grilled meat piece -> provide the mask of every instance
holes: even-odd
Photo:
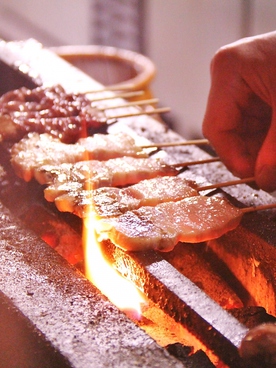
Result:
[[[242,217],[242,212],[230,204],[225,198],[199,196],[188,197],[180,201],[163,203],[153,207],[145,206],[133,211],[129,211],[118,217],[103,219],[99,220],[95,228],[101,238],[108,238],[117,246],[129,251],[141,251],[149,249],[153,249],[161,251],[169,251],[173,249],[178,242],[197,243],[217,238],[229,231],[237,227]]]
[[[121,187],[137,183],[144,179],[148,179],[160,176],[174,176],[178,173],[177,169],[163,162],[163,160],[154,158],[144,158],[122,157],[103,161],[94,160],[86,161],[81,161],[74,164],[63,164],[55,166],[51,165],[45,165],[35,171],[35,178],[41,184],[47,184],[48,186],[45,190],[45,198],[49,201],[54,201],[57,196],[72,191],[87,190],[96,189],[102,187]]]
[[[13,91],[8,92],[0,98],[0,140],[14,141],[18,141],[30,132],[44,133],[48,133],[66,143],[73,143],[81,137],[88,136],[87,132],[90,128],[97,130],[106,124],[107,119],[104,113],[91,106],[91,101],[83,94],[66,93],[64,89],[60,86],[52,87],[38,87],[32,90],[28,89],[24,87]]]
[[[127,211],[137,209],[142,206],[154,206],[160,203],[171,201],[177,201],[187,197],[198,195],[196,189],[196,183],[190,180],[177,176],[163,176],[144,180],[131,186],[125,188],[105,187],[94,190],[90,190],[71,191],[56,198],[55,203],[58,209],[62,212],[70,212],[82,218],[87,216],[91,212],[98,218],[102,218],[119,216]]]
[[[109,134],[94,134],[94,136],[79,139],[75,144],[66,144],[48,134],[28,133],[30,134],[13,145],[11,152],[11,162],[18,176],[22,178],[26,181],[30,181],[34,175],[34,170],[44,165],[56,165],[64,163],[75,163],[84,160],[106,160],[113,158],[125,156],[140,157],[148,157],[147,153],[135,144],[135,140],[129,135],[125,133]]]

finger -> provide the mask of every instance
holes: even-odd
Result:
[[[266,137],[261,148],[257,159],[255,173],[256,182],[259,187],[269,192],[270,192],[276,189],[276,113],[274,108],[271,125]]]
[[[229,100],[229,96],[226,104],[221,98],[212,101],[212,96],[210,96],[207,107],[203,123],[203,134],[208,139],[218,155],[229,170],[235,175],[241,177],[251,176],[254,174],[255,162],[255,155],[252,155],[244,138],[244,134],[241,134],[242,117],[240,111],[235,102]]]
[[[218,155],[230,171],[236,175],[242,177],[253,175],[255,166],[255,159],[256,155],[253,157],[244,138],[244,120],[243,111],[248,101],[248,97],[252,92],[240,74],[240,63],[239,59],[232,48],[226,48],[220,50],[215,56],[212,61],[211,68],[211,86],[208,98],[207,105],[202,127],[204,136],[208,139]]]

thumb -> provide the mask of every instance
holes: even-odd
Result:
[[[273,114],[271,124],[269,130],[260,150],[257,158],[255,170],[255,179],[258,186],[266,191],[270,192],[276,189],[276,112],[273,108]]]

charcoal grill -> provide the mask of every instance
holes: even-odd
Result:
[[[1,307],[0,324],[1,356],[0,367],[159,367],[248,367],[239,355],[238,349],[242,340],[250,328],[263,322],[275,321],[276,255],[276,215],[273,210],[246,215],[237,229],[216,240],[197,245],[179,244],[172,252],[163,254],[154,252],[125,253],[106,240],[102,245],[106,254],[119,272],[132,281],[148,298],[152,313],[135,322],[111,304],[82,274],[81,233],[82,221],[69,214],[61,214],[43,199],[43,189],[36,183],[24,183],[15,176],[9,164],[8,144],[1,145],[0,229],[1,264],[0,271],[0,299]],[[69,92],[82,92],[100,89],[101,85],[44,47],[35,40],[14,42],[0,42],[0,55],[1,93],[23,86],[31,88],[40,85],[48,86],[60,84]],[[108,131],[130,130],[142,138],[155,143],[182,140],[180,136],[170,129],[158,119],[145,115],[119,119]],[[244,185],[225,188],[224,193],[236,205],[248,206],[268,203],[272,203],[276,200],[266,193]],[[233,178],[221,162],[188,167],[184,175],[203,183],[227,181]],[[191,161],[209,158],[209,154],[195,146],[165,148],[163,152],[168,163]],[[69,232],[74,239],[75,253],[67,256],[62,246],[52,238],[60,235],[54,224],[58,224],[62,232]],[[157,330],[165,324],[163,334],[174,334],[172,343],[160,343]],[[229,300],[229,289],[235,297],[232,306]],[[148,330],[155,322],[155,333]],[[111,93],[107,91],[96,93],[100,95]],[[116,107],[116,99],[109,102]],[[195,270],[196,264],[200,264],[200,270]]]

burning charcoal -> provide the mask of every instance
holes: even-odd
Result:
[[[229,312],[243,324],[248,328],[252,328],[263,323],[271,323],[275,322],[276,324],[276,319],[274,316],[267,314],[265,308],[258,306],[249,306],[251,307],[240,308],[236,308],[229,311]]]
[[[199,367],[204,368],[213,368],[215,367],[206,355],[202,350],[198,350],[197,352],[193,353],[192,352],[192,348],[189,346],[185,346],[179,343],[175,343],[175,344],[168,345],[166,348],[170,354],[174,356],[185,364],[185,367],[190,368],[195,368]]]
[[[63,219],[57,216],[53,213],[45,209],[42,205],[34,204],[29,207],[27,212],[21,215],[21,220],[42,239],[50,246],[53,248],[71,264],[75,264],[82,261],[83,259],[82,239],[80,234],[79,234]]]

